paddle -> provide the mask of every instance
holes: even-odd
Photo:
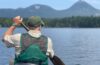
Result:
[[[60,58],[55,55],[54,56],[52,59],[51,56],[49,57],[53,64],[56,65],[65,65]],[[29,28],[22,22],[21,25],[27,30],[25,31],[29,31]]]
[[[52,58],[49,57],[53,64],[56,65],[65,65],[62,61],[58,56],[54,55],[54,57]]]
[[[29,28],[22,22],[21,25],[27,30],[25,31],[29,31]]]

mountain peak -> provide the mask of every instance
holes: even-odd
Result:
[[[85,1],[84,0],[80,0],[78,1],[73,5],[72,6],[70,9],[79,10],[83,10],[81,9],[88,10],[97,10],[95,8]]]
[[[41,5],[37,4],[33,6],[36,10],[40,9],[41,7]]]
[[[84,0],[79,0],[80,2],[84,2]]]
[[[26,8],[30,9],[34,9],[37,10],[47,8],[54,9],[49,6],[40,4],[34,4],[36,5],[32,5]]]

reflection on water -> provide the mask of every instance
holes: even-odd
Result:
[[[61,58],[64,62],[67,65],[99,65],[100,63],[100,39],[99,41],[100,37],[100,29],[95,29],[97,28],[91,29],[86,29],[82,28],[78,29],[66,28],[46,28],[48,29],[43,29],[43,34],[44,34],[52,38],[55,52],[55,54]],[[12,48],[9,49],[5,47],[5,46],[1,41],[0,46],[0,65],[6,65],[8,64],[8,60],[10,57],[14,57],[14,49]],[[0,37],[2,37],[2,35],[6,29],[7,28],[2,28],[4,29],[0,29]],[[18,29],[14,32],[16,33],[20,31],[21,33],[26,30],[19,28],[21,29]]]

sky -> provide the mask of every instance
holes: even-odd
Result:
[[[79,0],[0,0],[0,8],[10,8],[14,9],[19,8],[25,8],[32,5],[36,4],[40,4],[47,5],[57,10],[61,10],[66,9],[70,7],[76,2]],[[98,9],[100,9],[100,0],[85,0],[85,1],[94,7]]]

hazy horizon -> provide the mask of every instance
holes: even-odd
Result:
[[[56,0],[52,0],[54,1],[48,0],[19,0],[21,1],[15,0],[0,0],[0,6],[1,4],[0,9],[3,8],[10,8],[14,9],[21,8],[25,8],[32,5],[38,4],[47,5],[53,8],[53,9],[60,10],[67,9],[72,6],[72,5],[78,1],[80,0],[60,0],[62,1],[58,0],[60,1]],[[99,9],[100,9],[100,0],[83,0],[81,1],[85,1],[94,7],[94,8]]]

